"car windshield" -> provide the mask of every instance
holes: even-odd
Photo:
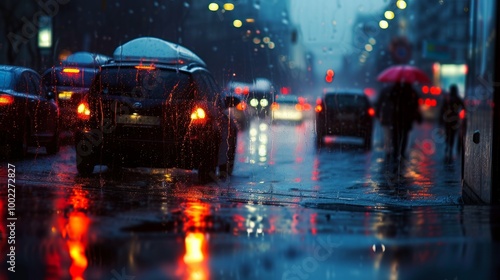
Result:
[[[139,70],[132,67],[122,67],[120,68],[105,68],[100,74],[100,80],[97,81],[100,88],[100,92],[105,95],[110,95],[137,98],[162,99],[170,98],[177,99],[190,99],[194,98],[194,93],[191,80],[190,75],[174,70],[164,70],[156,69],[151,71],[145,70]]]
[[[0,71],[0,88],[2,89],[6,89],[11,88],[12,84],[12,73],[8,71]]]

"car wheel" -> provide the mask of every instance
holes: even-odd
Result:
[[[203,159],[202,162],[200,162],[198,170],[198,177],[199,181],[203,183],[213,181],[216,179],[217,156],[218,154],[217,149],[213,147],[211,147],[207,154]],[[215,142],[213,143],[217,143],[219,142]]]
[[[56,132],[51,142],[49,142],[46,146],[46,150],[47,154],[52,155],[56,154],[59,150],[60,149],[60,145],[59,132],[56,131]]]

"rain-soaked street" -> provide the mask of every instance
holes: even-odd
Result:
[[[323,147],[315,147],[313,124],[310,119],[299,125],[275,124],[254,120],[246,130],[240,131],[234,176],[206,184],[199,184],[195,172],[169,169],[127,169],[119,176],[109,174],[98,166],[92,178],[81,178],[76,173],[74,148],[68,142],[56,156],[49,156],[41,149],[31,149],[27,159],[2,163],[2,181],[15,177],[15,211],[8,212],[7,188],[2,188],[0,204],[2,229],[15,243],[2,242],[2,279],[160,279],[422,279],[491,279],[498,275],[498,221],[493,214],[499,210],[491,206],[465,206],[461,203],[460,160],[444,164],[442,142],[438,131],[430,122],[419,125],[411,136],[411,156],[399,174],[385,164],[381,130],[376,126],[373,150],[362,150],[355,138],[329,138]],[[16,171],[7,171],[9,162]],[[15,267],[15,273],[9,273],[8,267]]]

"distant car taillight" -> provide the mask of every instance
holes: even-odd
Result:
[[[206,113],[204,109],[200,107],[195,107],[191,114],[191,124],[205,124],[207,121],[207,117]]]
[[[320,113],[323,109],[321,104],[317,104],[315,107],[315,112],[319,113],[319,111]]]
[[[465,111],[463,108],[459,113],[460,120],[461,119],[465,119]]]
[[[237,110],[242,111],[246,110],[247,106],[247,103],[243,101],[241,101],[236,107]]]
[[[65,68],[61,71],[63,71],[63,73],[72,74],[76,74],[80,73],[80,69],[76,68]]]
[[[374,117],[375,115],[375,110],[373,108],[369,108],[368,110],[368,114],[370,117]]]
[[[9,105],[13,103],[14,102],[14,98],[10,95],[4,94],[0,94],[0,105]]]
[[[82,102],[78,105],[77,110],[77,117],[82,120],[89,120],[90,118],[90,109],[88,103],[84,102]]]
[[[299,111],[303,111],[304,109],[303,105],[299,104],[296,104],[295,107],[296,110]]]
[[[271,104],[271,108],[274,112],[274,110],[278,110],[279,108],[279,104],[276,102],[274,102]]]

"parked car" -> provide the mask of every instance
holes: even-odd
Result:
[[[78,116],[84,127],[75,134],[78,172],[84,176],[92,174],[95,165],[106,165],[113,170],[119,170],[123,167],[151,167],[191,169],[197,169],[200,180],[204,181],[212,179],[218,169],[220,175],[232,175],[237,139],[237,126],[227,114],[227,107],[236,105],[235,98],[229,99],[221,97],[222,91],[210,73],[202,59],[185,47],[152,37],[144,37],[127,42],[116,49],[111,62],[103,65],[93,82],[88,97],[78,106]]]
[[[318,99],[315,109],[316,113],[316,139],[317,144],[322,144],[325,136],[345,136],[360,137],[364,140],[363,145],[366,149],[371,149],[372,143],[373,124],[375,113],[367,97],[362,90],[350,89],[345,90],[335,90],[326,92],[322,98]]]
[[[46,90],[38,73],[31,69],[23,67],[1,65],[0,68],[0,136],[3,146],[7,148],[6,152],[10,156],[23,156],[27,153],[28,146],[45,146],[47,154],[54,154],[58,152],[59,148],[59,109],[54,99],[54,94]]]
[[[308,104],[304,97],[300,97],[295,95],[277,95],[274,102],[271,104],[272,116],[272,122],[283,121],[294,122],[299,123],[303,121],[305,117],[306,112],[310,110],[311,108],[310,104]]]
[[[46,70],[43,75],[43,81],[50,91],[54,92],[58,104],[60,108],[61,118],[61,128],[67,130],[73,130],[75,125],[77,107],[84,95],[88,94],[91,83],[99,69],[99,67],[110,59],[110,57],[100,54],[85,52],[77,52],[70,55],[58,65]]]

